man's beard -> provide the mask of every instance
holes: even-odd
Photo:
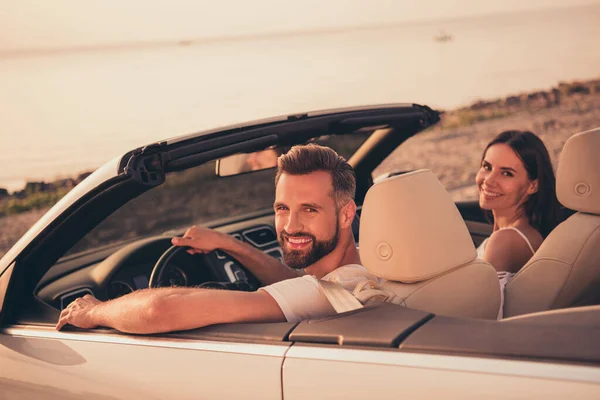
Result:
[[[296,269],[304,269],[315,263],[325,256],[331,253],[336,248],[339,237],[339,227],[336,222],[336,231],[334,235],[331,239],[324,241],[317,241],[314,235],[302,232],[296,233],[291,235],[283,231],[280,234],[278,240],[282,250],[284,263],[291,268]],[[312,244],[312,248],[307,252],[292,250],[287,250],[284,235],[288,237],[307,237],[311,238]]]

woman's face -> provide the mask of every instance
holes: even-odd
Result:
[[[537,191],[538,184],[536,180],[530,180],[524,165],[513,149],[506,144],[498,143],[488,148],[485,154],[481,165],[476,177],[476,182],[479,194],[479,204],[482,209],[489,210],[507,210],[514,208],[515,212],[526,202],[529,197]]]

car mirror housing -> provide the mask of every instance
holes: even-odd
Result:
[[[216,165],[216,174],[221,177],[231,176],[254,171],[258,171],[273,168],[277,166],[277,159],[280,154],[279,148],[272,147],[270,148],[250,153],[241,153],[218,159]]]

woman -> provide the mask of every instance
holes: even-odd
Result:
[[[483,154],[480,168],[476,176],[476,182],[479,193],[479,205],[494,222],[492,235],[477,248],[478,256],[493,265],[497,271],[500,282],[502,296],[499,319],[502,315],[504,288],[514,274],[520,270],[540,246],[544,238],[560,221],[561,209],[556,197],[555,186],[555,178],[548,151],[542,141],[533,133],[526,131],[507,131],[501,133],[488,144]]]

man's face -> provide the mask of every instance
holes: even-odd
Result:
[[[284,255],[284,262],[292,268],[299,269],[306,268],[334,250],[337,244],[339,232],[338,218],[335,201],[332,196],[333,190],[331,174],[322,170],[304,175],[290,175],[285,173],[281,175],[277,185],[274,205],[277,236]]]

